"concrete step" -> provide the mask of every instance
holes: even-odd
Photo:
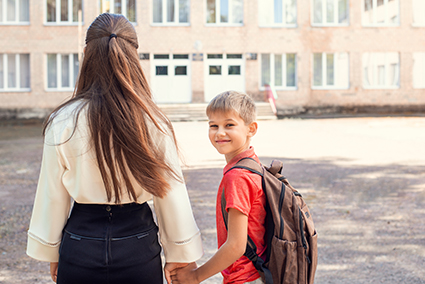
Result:
[[[206,103],[204,104],[159,104],[160,109],[164,112],[171,121],[206,121],[207,117],[205,113],[207,105]],[[272,120],[276,118],[271,108],[269,103],[263,102],[256,102],[257,112],[257,120]]]

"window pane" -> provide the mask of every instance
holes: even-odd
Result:
[[[30,71],[29,54],[21,54],[20,57],[20,87],[23,88],[30,88]]]
[[[112,0],[100,0],[101,2],[101,12],[104,13],[110,13],[111,9],[111,1],[114,1]]]
[[[315,23],[322,23],[322,1],[325,1],[323,0],[314,0],[314,4],[313,21]]]
[[[56,22],[56,1],[54,0],[47,0],[47,21],[50,22]]]
[[[47,57],[47,64],[48,82],[48,88],[57,88],[57,82],[56,77],[57,71],[56,54],[48,54]]]
[[[8,64],[7,68],[8,78],[8,88],[16,88],[16,55],[14,54],[10,54],[6,57],[8,57]]]
[[[226,57],[228,59],[240,59],[242,58],[242,54],[227,54]]]
[[[175,66],[175,75],[187,75],[187,66]]]
[[[161,23],[162,21],[162,0],[154,0],[153,3],[153,22],[156,23]]]
[[[322,54],[320,53],[316,53],[312,56],[314,57],[313,62],[313,85],[316,86],[322,86]]]
[[[3,15],[2,17],[3,13],[3,9],[2,2],[4,0],[0,0],[0,23],[3,22]],[[1,53],[0,55],[1,57]]]
[[[73,85],[74,87],[78,78],[79,68],[78,54],[74,54],[73,57],[74,57],[73,61],[74,67],[74,80]]]
[[[154,59],[169,59],[169,55],[167,54],[155,54],[154,57]]]
[[[167,22],[173,22],[175,21],[174,17],[175,9],[174,4],[174,0],[167,0]]]
[[[136,0],[127,0],[127,19],[131,22],[135,23],[137,21],[136,16]]]
[[[387,22],[395,24],[399,22],[399,8],[398,1],[388,1],[387,6],[388,6],[387,11],[388,9],[388,17]]]
[[[270,54],[261,54],[261,84],[262,86],[266,85],[270,85],[271,78],[270,69],[271,71],[270,60]]]
[[[296,0],[286,0],[285,4],[286,8],[286,23],[289,24],[295,24],[296,22]]]
[[[188,59],[189,57],[189,55],[187,54],[174,54],[173,57],[173,59]]]
[[[207,57],[209,59],[222,59],[223,57],[223,55],[221,54],[208,54]]]
[[[241,66],[239,65],[232,65],[228,67],[228,75],[241,75]]]
[[[283,23],[283,5],[282,1],[284,0],[274,0],[274,23]]]
[[[168,66],[156,66],[156,75],[160,75],[158,76],[164,75],[168,75]]]
[[[189,0],[179,0],[179,22],[182,23],[188,23],[189,21],[189,13],[190,9],[189,4]]]
[[[338,3],[338,23],[348,23],[348,11],[347,0],[339,0]]]
[[[121,14],[123,13],[122,8],[122,0],[114,0],[114,13],[117,14]]]
[[[29,21],[29,0],[20,0],[20,2],[19,21]]]
[[[335,9],[334,5],[333,0],[327,0],[326,15],[326,22],[329,23],[334,23],[334,19]]]
[[[275,74],[274,85],[277,86],[282,86],[283,84],[283,80],[282,59],[282,55],[279,54],[279,55],[276,54],[274,58],[275,58],[274,66]]]
[[[334,85],[334,78],[335,74],[334,73],[335,70],[334,65],[334,54],[327,54],[326,57],[327,76],[327,85]]]
[[[61,9],[61,21],[66,21],[64,22],[68,21],[68,1],[70,0],[62,0],[60,1]]]
[[[221,65],[218,65],[212,66],[210,64],[209,69],[209,75],[221,75]]]
[[[229,5],[228,0],[220,0],[220,22],[223,23],[228,23],[229,21]]]
[[[364,20],[365,24],[372,24],[373,22],[373,0],[363,0],[365,1],[364,14]]]
[[[286,59],[286,83],[287,87],[295,87],[296,85],[296,58],[295,54],[287,54]]]
[[[3,54],[0,54],[0,89],[4,88],[4,76],[3,61]]]
[[[383,65],[379,65],[378,68],[378,85],[382,86],[385,85],[385,66]]]
[[[78,11],[81,10],[82,10],[82,0],[73,0],[73,17],[72,21],[74,22],[78,22]],[[83,13],[82,16],[83,18]]]
[[[390,74],[389,81],[392,86],[397,86],[399,85],[398,71],[398,64],[390,64]]]
[[[70,87],[70,82],[69,77],[70,79],[70,75],[69,68],[70,70],[69,61],[69,55],[62,55],[61,58],[61,63],[62,71],[61,69],[62,83],[62,87]]]
[[[15,0],[7,0],[7,21],[15,21],[17,20],[15,16],[16,6]]]
[[[241,24],[243,23],[243,0],[233,0],[231,1],[232,5],[232,23],[236,23]]]
[[[215,23],[216,21],[216,6],[215,1],[217,0],[207,0],[207,23]]]

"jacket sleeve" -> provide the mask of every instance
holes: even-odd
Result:
[[[201,258],[203,254],[201,235],[194,218],[190,202],[185,183],[170,178],[171,189],[164,198],[154,197],[154,207],[157,218],[159,229],[161,243],[164,251],[166,262],[192,262]],[[166,152],[166,159],[170,166],[172,166],[176,173],[183,177],[175,144],[171,136],[165,135],[162,140],[161,145]]]
[[[71,199],[62,182],[61,178],[66,169],[59,153],[59,147],[54,136],[53,125],[46,131],[42,162],[38,185],[35,198],[34,206],[28,233],[27,252],[29,256],[38,260],[52,262],[57,262],[59,257],[59,246],[61,241],[62,233],[70,212]]]

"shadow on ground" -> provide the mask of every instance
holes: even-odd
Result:
[[[293,185],[303,194],[311,209],[319,235],[319,263],[315,284],[332,283],[425,283],[425,166],[408,166],[396,164],[381,166],[367,166],[351,165],[349,161],[335,158],[315,160],[291,159],[280,158],[285,164],[284,173]],[[40,127],[23,127],[8,131],[0,130],[0,283],[50,283],[48,264],[32,260],[25,255],[26,237],[41,161],[42,143]],[[215,211],[216,191],[223,172],[218,168],[205,168],[184,170],[196,220],[201,230],[204,243],[205,255],[198,264],[205,262],[216,250]],[[222,277],[218,275],[203,283],[220,283]],[[260,157],[264,164],[270,163],[271,157]]]

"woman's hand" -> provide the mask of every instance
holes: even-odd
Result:
[[[195,269],[197,266],[195,262],[191,263],[177,263],[169,262],[171,263],[166,263],[164,270],[165,276],[168,284],[170,284],[172,283],[171,278],[171,273],[177,269],[185,267],[189,265],[190,264],[195,265]]]
[[[178,269],[172,271],[171,274],[172,283],[175,284],[198,284],[200,283],[197,278],[196,271],[197,266],[195,263],[191,263],[185,267]]]
[[[50,272],[52,280],[56,283],[57,281],[57,274],[58,266],[58,262],[51,262],[50,265]]]

